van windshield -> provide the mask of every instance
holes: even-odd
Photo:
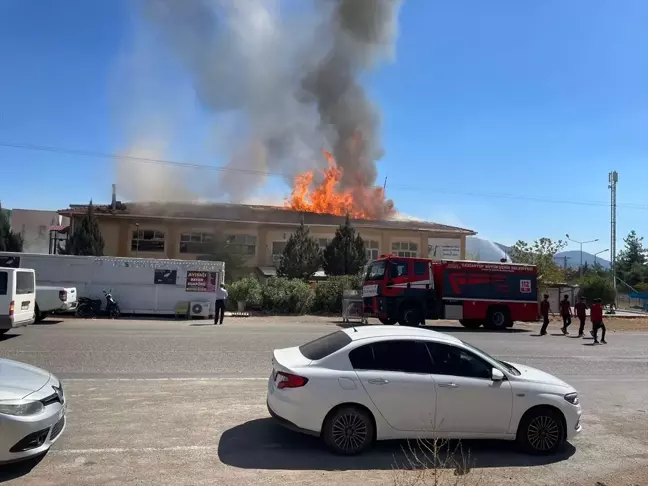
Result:
[[[381,260],[379,261],[375,261],[369,265],[365,278],[365,281],[380,280],[382,279],[385,273],[386,265],[386,260]]]

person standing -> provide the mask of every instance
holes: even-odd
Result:
[[[223,283],[222,282],[216,290],[215,317],[214,324],[223,324],[225,310],[226,306],[226,302],[228,298],[228,293]]]
[[[541,313],[543,320],[543,324],[540,333],[541,337],[542,336],[547,334],[547,329],[549,322],[549,312],[553,313],[550,306],[549,299],[549,295],[545,293],[543,301],[540,304]]]
[[[568,294],[565,294],[563,299],[560,304],[560,313],[563,320],[563,326],[561,330],[564,335],[569,334],[567,330],[568,326],[572,323],[572,312]]]
[[[581,297],[580,300],[574,307],[576,315],[580,321],[578,337],[583,337],[586,320],[586,312],[588,308],[585,297]]]
[[[602,328],[602,334],[600,343],[607,344],[606,339],[605,341],[606,330],[605,326],[603,322],[603,308],[601,298],[596,298],[591,308],[590,314],[593,327],[594,344],[600,344],[597,338],[598,330]]]

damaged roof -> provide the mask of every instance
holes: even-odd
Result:
[[[111,205],[93,205],[95,213],[98,217],[105,216],[135,218],[176,219],[211,221],[232,221],[255,224],[262,223],[277,225],[297,226],[303,221],[305,225],[326,226],[338,226],[344,223],[344,217],[335,215],[296,211],[291,209],[273,206],[231,204],[217,203],[120,203],[116,203],[116,209],[112,209]],[[381,220],[351,219],[353,225],[358,228],[385,229],[399,229],[413,231],[432,231],[468,235],[476,235],[474,231],[462,228],[430,222],[411,220]],[[87,212],[88,205],[71,205],[68,209],[59,210],[58,214],[65,216],[83,215]]]

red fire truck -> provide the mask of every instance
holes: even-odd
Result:
[[[363,286],[363,308],[365,315],[376,317],[384,324],[396,324],[415,326],[424,324],[426,319],[444,319],[457,320],[466,328],[477,328],[483,325],[488,328],[498,329],[512,326],[514,321],[535,321],[538,316],[537,285],[537,268],[531,265],[466,261],[438,261],[421,258],[408,258],[385,254],[368,265]]]

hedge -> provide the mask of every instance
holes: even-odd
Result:
[[[264,311],[280,314],[303,314],[307,313],[311,310],[314,299],[314,291],[307,283],[299,279],[290,279],[278,277],[274,277],[267,280],[262,287],[262,307]]]

